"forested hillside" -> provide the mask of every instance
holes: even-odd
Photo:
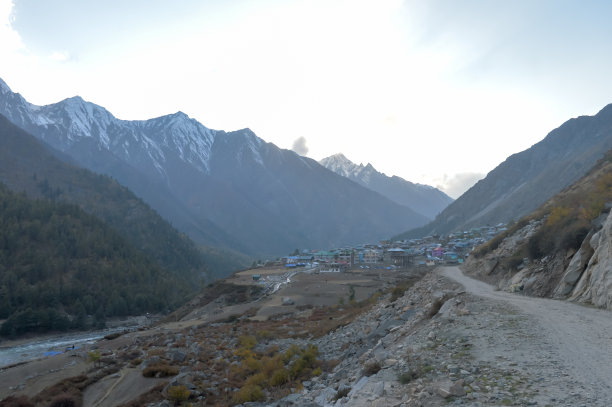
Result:
[[[177,277],[162,269],[107,225],[77,206],[44,199],[31,199],[22,194],[16,194],[0,183],[0,318],[8,318],[0,329],[0,334],[13,336],[29,332],[42,332],[52,330],[80,329],[103,325],[105,317],[141,314],[147,312],[157,312],[171,309],[185,301],[193,290],[186,279]]]
[[[84,210],[104,221],[137,248],[141,250],[162,267],[188,279],[195,284],[207,273],[204,255],[189,238],[181,234],[132,192],[108,176],[99,175],[66,163],[57,158],[35,138],[0,115],[0,182],[4,182],[10,189],[20,192],[24,191],[29,197],[44,198],[76,204]]]

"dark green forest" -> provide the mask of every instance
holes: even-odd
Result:
[[[16,194],[0,183],[0,319],[7,318],[0,329],[0,335],[13,336],[31,332],[59,331],[103,326],[105,318],[164,311],[172,309],[185,302],[199,285],[193,285],[193,279],[164,269],[109,226],[76,205],[47,199],[30,199],[24,193]],[[172,259],[164,259],[165,253],[160,253],[160,262],[172,265]]]
[[[62,161],[38,140],[0,115],[0,182],[4,182],[12,191],[25,192],[30,198],[43,198],[77,205],[88,213],[105,222],[134,246],[163,268],[190,280],[195,285],[208,272],[203,252],[188,238],[181,234],[131,191],[106,175],[97,174]]]

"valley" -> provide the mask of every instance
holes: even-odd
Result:
[[[470,406],[611,407],[612,401],[612,84],[609,80],[612,2],[492,1],[224,1],[136,2],[0,0],[0,397],[0,407],[417,407]]]
[[[0,379],[7,386],[0,389],[0,397],[28,395],[37,406],[62,395],[86,406],[165,406],[173,388],[186,389],[192,406],[234,405],[251,400],[250,406],[327,406],[339,403],[354,406],[434,406],[457,403],[468,405],[568,405],[608,406],[612,399],[608,378],[612,359],[605,343],[612,337],[612,317],[609,312],[567,303],[496,291],[490,286],[463,275],[457,267],[442,267],[424,272],[411,271],[374,273],[295,273],[288,284],[275,292],[239,299],[222,294],[221,286],[211,287],[218,295],[203,293],[202,306],[191,303],[190,312],[181,317],[177,314],[151,328],[100,341],[76,351],[2,369]],[[252,270],[235,275],[224,283],[256,287]],[[312,346],[316,356],[294,376],[296,361]],[[357,287],[355,302],[339,305],[337,295],[347,295],[349,286]],[[288,371],[287,379],[270,386],[272,370]],[[332,286],[323,296],[312,295],[313,287],[326,281]],[[98,349],[102,357],[99,363],[89,361],[88,352]],[[258,270],[260,275],[281,277],[281,270]],[[283,297],[295,299],[295,304],[281,306]]]

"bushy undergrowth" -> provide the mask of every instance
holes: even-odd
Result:
[[[371,376],[379,372],[382,368],[381,364],[377,361],[373,361],[368,363],[364,366],[363,373],[366,376]]]
[[[175,366],[171,366],[165,363],[157,363],[146,367],[142,372],[143,377],[163,377],[174,376],[178,374],[178,370]]]
[[[318,351],[317,346],[311,345],[301,348],[296,345],[292,345],[283,353],[279,352],[277,347],[271,347],[262,352],[254,351],[258,341],[255,336],[244,335],[238,339],[239,347],[233,353],[240,358],[240,364],[230,366],[230,380],[241,389],[233,395],[234,402],[241,403],[265,400],[265,393],[282,390],[287,390],[292,387],[299,388],[302,380],[306,380],[313,376],[321,374],[322,363],[317,359]]]

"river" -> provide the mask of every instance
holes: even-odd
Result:
[[[0,342],[0,368],[14,364],[44,357],[49,357],[72,350],[73,345],[75,350],[81,348],[86,345],[91,344],[107,335],[111,333],[123,331],[125,328],[116,328],[96,331],[92,331],[57,335],[33,338],[30,340],[19,341],[13,346],[7,346],[12,342]]]

